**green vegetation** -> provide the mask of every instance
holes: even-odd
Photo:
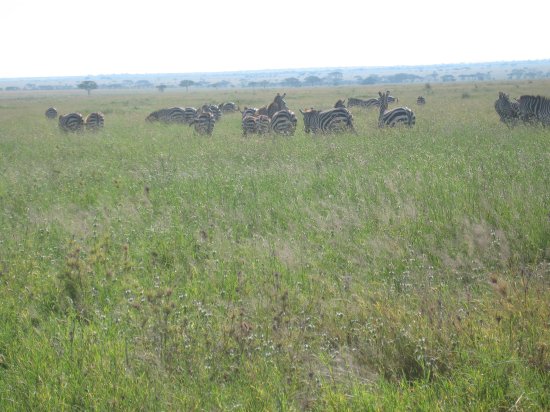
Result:
[[[376,111],[353,108],[358,135],[305,136],[299,107],[330,108],[339,98],[377,96],[378,87],[300,88],[287,93],[286,101],[300,119],[295,137],[241,137],[240,113],[224,115],[211,137],[198,136],[187,126],[146,123],[144,117],[157,108],[234,101],[242,107],[268,104],[278,90],[169,90],[119,94],[98,90],[88,97],[75,92],[0,93],[0,410],[284,410],[550,410],[550,131],[535,127],[506,128],[492,107],[500,89],[514,96],[526,93],[550,95],[550,83],[534,82],[432,84],[425,107],[414,103],[427,90],[424,84],[393,87],[391,93],[416,112],[416,127],[378,130]],[[43,113],[51,105],[62,113],[102,111],[106,117],[104,130],[96,133],[63,133]]]

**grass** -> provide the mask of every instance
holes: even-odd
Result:
[[[492,105],[500,89],[515,94],[550,94],[548,82],[432,85],[429,95],[422,85],[395,86],[390,91],[417,113],[415,128],[377,129],[377,112],[353,109],[358,135],[310,136],[303,133],[301,117],[295,137],[242,137],[239,113],[223,117],[209,138],[196,136],[192,128],[145,123],[147,113],[162,107],[236,101],[242,106],[261,106],[271,101],[277,90],[238,90],[116,94],[99,90],[92,92],[0,93],[0,409],[5,410],[488,410],[548,410],[550,406],[549,302],[550,259],[550,135],[546,129],[520,126],[512,130],[500,123]],[[332,106],[339,98],[377,96],[377,87],[287,89],[287,102],[291,109]],[[64,134],[43,114],[52,105],[62,111],[105,112],[106,128],[98,133]],[[414,102],[423,93],[428,103],[420,108]]]

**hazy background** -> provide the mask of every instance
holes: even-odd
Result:
[[[90,75],[121,73],[186,73],[312,67],[416,65],[540,59],[548,59],[546,21],[550,5],[542,0],[521,3],[509,1],[489,2],[466,0],[460,2],[418,1],[413,2],[400,0],[376,3],[348,0],[325,4],[317,1],[238,2],[213,0],[205,3],[161,0],[153,2],[119,2],[100,0],[89,2],[31,0],[24,2],[4,4],[0,36],[2,40],[2,63],[0,67],[0,78]]]

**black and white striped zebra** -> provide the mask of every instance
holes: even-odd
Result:
[[[348,102],[347,106],[348,108],[357,106],[360,107],[368,108],[373,107],[378,107],[379,105],[379,100],[375,98],[367,99],[367,100],[356,98],[354,98],[350,97],[349,99],[348,97]]]
[[[416,120],[415,116],[412,110],[407,107],[398,107],[386,112],[388,104],[389,91],[385,92],[386,93],[379,92],[380,107],[379,118],[379,127],[384,127],[388,126],[392,127],[396,125],[401,123],[406,125],[410,127],[414,125]]]
[[[340,107],[344,108],[346,107],[345,102],[345,100],[339,99],[335,104],[333,107],[336,108]]]
[[[242,117],[242,124],[243,136],[246,136],[245,137],[249,134],[255,134],[257,131],[257,117],[249,114]]]
[[[426,99],[422,96],[418,96],[417,99],[417,105],[425,105],[426,101]]]
[[[104,127],[104,114],[100,112],[93,112],[88,115],[85,120],[85,127],[89,130],[97,130]]]
[[[266,115],[247,115],[243,117],[242,122],[243,136],[247,136],[249,134],[266,134],[270,132],[271,119]]]
[[[297,123],[297,119],[295,113],[287,109],[283,109],[275,113],[271,119],[270,127],[273,132],[279,134],[291,136],[294,135],[296,129]]]
[[[45,116],[49,119],[54,119],[57,117],[58,113],[57,109],[53,107],[49,107],[45,112]]]
[[[188,124],[193,121],[198,111],[194,108],[189,108],[173,107],[171,108],[166,108],[158,110],[153,112],[148,116],[147,116],[146,120],[151,122],[158,121],[166,123],[184,123]]]
[[[197,114],[194,119],[189,125],[189,126],[193,125],[195,130],[198,134],[205,135],[212,135],[215,123],[215,117],[211,112],[205,111]]]
[[[550,125],[550,99],[539,95],[535,96],[529,95],[523,95],[518,99],[520,115],[524,122],[528,122],[533,120],[540,122],[545,126]]]
[[[515,126],[520,116],[519,105],[517,102],[511,102],[508,94],[503,92],[499,92],[499,96],[494,105],[496,111],[499,116],[501,122],[505,124],[509,127]]]
[[[249,108],[245,106],[244,111],[241,112],[243,120],[246,116],[253,116],[258,112],[258,108],[252,107],[253,108]]]
[[[304,124],[304,129],[307,134],[311,132],[316,133],[334,133],[347,130],[351,131],[355,133],[352,114],[345,108],[333,108],[328,110],[322,111],[311,108],[304,111],[300,110],[303,116]]]
[[[226,103],[222,103],[218,106],[222,113],[231,113],[239,111],[239,106],[233,102],[224,102]]]
[[[255,115],[266,115],[271,118],[276,112],[281,110],[288,109],[285,99],[286,93],[281,96],[278,92],[273,101],[268,105],[262,107],[256,110]]]
[[[199,112],[204,112],[206,111],[212,113],[216,122],[220,120],[222,116],[222,112],[218,106],[217,105],[209,104],[204,104],[199,110]]]
[[[60,115],[58,120],[60,129],[67,132],[74,132],[81,131],[84,126],[84,120],[83,115],[77,112],[73,112],[65,115]]]

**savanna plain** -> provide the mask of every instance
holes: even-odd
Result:
[[[550,81],[503,82],[276,89],[129,91],[0,92],[0,407],[1,411],[41,410],[182,410],[312,411],[475,410],[550,410],[550,129],[520,124],[512,129],[500,122],[493,105],[501,89],[516,98],[523,94],[550,95]],[[240,112],[223,115],[210,137],[196,135],[192,127],[145,122],[146,115],[159,108],[235,101],[242,108],[269,104],[277,92],[286,92],[287,104],[299,117],[295,136],[242,136]],[[416,126],[378,129],[378,110],[352,107],[357,134],[305,135],[300,108],[329,108],[341,97],[375,97],[387,87],[396,98],[416,113]],[[103,111],[106,127],[99,132],[65,133],[43,115],[50,105],[62,113]],[[415,105],[419,94],[427,97],[425,106]]]

